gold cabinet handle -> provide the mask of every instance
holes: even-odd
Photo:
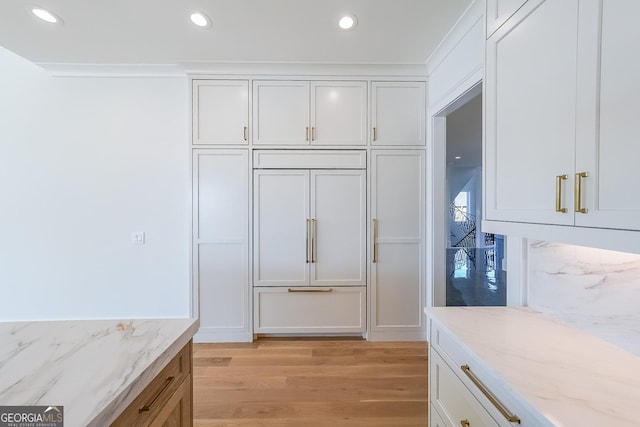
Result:
[[[372,221],[373,235],[373,258],[372,262],[377,264],[378,258],[378,241],[377,243],[378,235],[378,223],[377,219],[373,219]]]
[[[376,141],[377,139],[377,128],[375,127],[373,127],[373,141]]]
[[[461,426],[464,427],[470,427],[471,425],[468,419],[464,419],[460,421]]]
[[[555,211],[562,213],[567,213],[569,209],[562,207],[562,181],[567,180],[569,175],[565,174],[556,176],[556,198]]]
[[[317,222],[315,219],[311,219],[312,232],[311,235],[311,263],[315,263],[316,261],[317,249]]]
[[[310,225],[310,219],[306,219],[306,263],[308,263],[310,262],[309,257],[309,245]]]
[[[309,127],[304,128],[306,129],[305,131],[306,135],[305,137],[306,139],[304,140],[309,141]]]
[[[248,127],[245,126],[243,129],[243,135],[244,141],[248,141]]]
[[[332,288],[324,289],[293,289],[289,288],[288,291],[290,293],[329,293],[333,291],[333,289]]]
[[[589,213],[587,208],[582,207],[582,178],[589,177],[588,172],[581,172],[575,174],[574,197],[574,204],[575,212],[587,214],[585,213]]]
[[[509,422],[514,422],[520,424],[521,422],[520,418],[516,415],[509,412],[504,406],[471,371],[469,365],[462,365],[461,368],[462,370],[467,376],[480,390],[485,396],[498,410]]]
[[[148,404],[146,404],[140,408],[139,409],[139,413],[151,411],[151,410],[153,406],[166,389],[170,386],[174,379],[174,377],[173,376],[169,376],[165,381],[165,382],[163,386],[160,390]]]
[[[311,127],[311,140],[314,141],[315,141],[315,127]]]

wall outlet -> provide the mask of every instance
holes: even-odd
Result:
[[[145,244],[145,233],[143,232],[132,232],[131,235],[131,240],[132,244],[138,245],[142,245]]]

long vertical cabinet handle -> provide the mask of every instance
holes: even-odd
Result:
[[[373,141],[375,142],[377,139],[377,128],[375,127],[373,127]]]
[[[587,214],[589,209],[582,207],[582,178],[589,177],[588,172],[581,172],[575,174],[574,195],[574,204],[575,212]]]
[[[311,239],[311,263],[315,263],[316,261],[317,249],[317,222],[314,218],[311,221],[312,230]]]
[[[311,127],[311,141],[315,141],[315,127]]]
[[[556,196],[555,211],[562,213],[567,213],[569,209],[562,207],[562,181],[567,180],[569,175],[565,174],[556,176]]]
[[[305,138],[306,141],[309,141],[309,127],[306,127],[305,134],[306,135]]]
[[[373,219],[372,221],[373,235],[373,258],[372,262],[377,264],[378,260],[378,241],[377,243],[378,235],[378,223],[377,219]]]
[[[245,126],[243,129],[243,135],[244,141],[248,141],[248,127]]]
[[[310,262],[309,257],[309,246],[310,226],[310,219],[306,219],[306,263],[308,263]]]

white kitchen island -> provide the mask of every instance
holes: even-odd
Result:
[[[161,319],[147,320],[138,319],[134,320],[86,320],[0,323],[0,406],[36,405],[63,406],[65,426],[106,426],[115,421],[129,406],[179,354],[191,354],[183,350],[188,346],[200,323],[195,319]]]
[[[547,316],[525,308],[483,307],[445,307],[424,309],[429,318],[430,340],[430,426],[551,426],[564,427],[587,426],[640,426],[640,415],[636,412],[640,396],[640,358],[611,344],[577,330]]]

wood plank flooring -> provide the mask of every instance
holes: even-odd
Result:
[[[194,344],[194,426],[199,427],[316,427],[331,426],[360,427],[414,427],[427,425],[427,344],[423,342],[372,342],[352,339],[262,338],[252,343]]]

